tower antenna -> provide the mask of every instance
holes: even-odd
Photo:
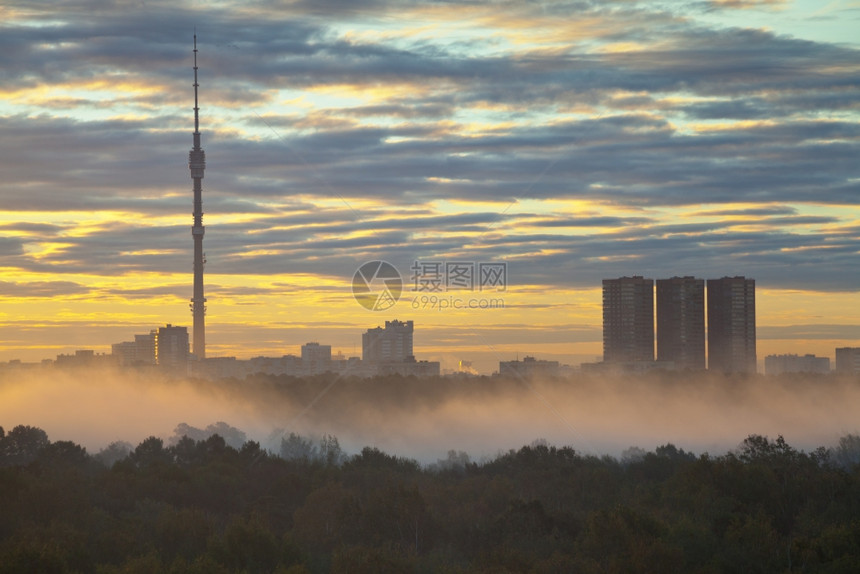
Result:
[[[189,153],[189,167],[193,184],[193,223],[192,232],[194,251],[193,278],[193,293],[190,306],[193,317],[193,352],[197,360],[205,359],[205,315],[206,311],[203,276],[205,257],[203,253],[203,239],[205,231],[202,221],[203,217],[202,202],[202,180],[204,176],[205,162],[205,154],[200,144],[198,94],[197,38],[195,28],[193,49],[194,59],[194,122],[193,147]]]

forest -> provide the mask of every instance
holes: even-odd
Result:
[[[539,441],[477,464],[464,452],[450,451],[445,459],[426,465],[368,447],[351,456],[342,451],[335,436],[314,440],[294,434],[282,438],[280,452],[269,452],[252,440],[234,447],[220,434],[166,441],[150,436],[135,447],[117,441],[93,455],[72,441],[51,441],[43,429],[22,425],[0,432],[0,574],[11,573],[347,573],[425,572],[544,573],[707,573],[860,572],[860,436],[848,434],[832,447],[806,452],[793,448],[781,437],[749,436],[736,449],[719,456],[693,454],[668,443],[650,452],[632,451],[619,458],[590,456]]]

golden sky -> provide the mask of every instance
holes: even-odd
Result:
[[[832,357],[835,346],[860,346],[860,121],[860,55],[854,33],[860,12],[858,2],[644,2],[435,3],[431,2],[96,2],[81,0],[60,5],[13,1],[0,7],[0,308],[0,360],[36,361],[85,347],[99,351],[166,323],[191,325],[191,181],[186,162],[193,129],[191,34],[198,32],[202,145],[208,155],[204,189],[208,356],[293,354],[306,341],[321,341],[348,355],[360,354],[360,332],[393,318],[415,320],[417,358],[442,360],[445,368],[470,359],[488,373],[498,361],[529,353],[575,365],[601,355],[600,279],[628,275],[653,277],[745,275],[756,279],[759,353],[813,353]],[[411,288],[410,267],[417,261],[507,264],[504,292],[450,291],[435,294],[448,299],[504,299],[504,309],[429,309]],[[402,299],[390,310],[371,313],[357,304],[351,294],[353,273],[369,260],[391,261],[406,282]]]

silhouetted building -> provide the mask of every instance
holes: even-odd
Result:
[[[122,342],[118,343],[111,344],[111,354],[118,363],[122,365],[132,365],[135,361],[136,347],[134,342]]]
[[[604,362],[654,361],[654,288],[652,279],[645,279],[639,276],[603,280],[603,324]]]
[[[140,365],[144,364],[151,365],[156,363],[155,343],[157,332],[154,330],[145,335],[134,335],[134,341],[117,343],[112,345],[112,355],[123,365]]]
[[[156,361],[159,366],[172,370],[186,372],[189,356],[189,338],[187,328],[175,326],[168,324],[164,327],[160,327],[157,332],[155,342]]]
[[[440,376],[440,363],[437,361],[415,361],[414,359],[411,361],[392,363],[378,363],[375,374],[384,376],[389,375],[424,377]]]
[[[254,373],[247,368],[249,361],[240,361],[235,357],[209,357],[203,360],[195,360],[188,363],[190,374],[199,378],[233,378],[240,379],[245,377]]]
[[[785,354],[783,355],[769,355],[765,357],[765,374],[772,375],[778,375],[784,373],[830,373],[830,359],[827,357],[817,357],[811,354],[807,354],[803,356],[799,356],[795,354]]]
[[[554,377],[558,377],[560,369],[559,362],[555,361],[539,360],[530,356],[526,356],[522,361],[518,360],[512,361],[503,361],[499,363],[499,374],[504,377],[521,378]]]
[[[705,369],[705,297],[704,280],[688,276],[656,280],[657,320],[657,360],[661,362],[673,362],[676,369]]]
[[[309,342],[301,346],[301,353],[302,361],[322,361],[327,362],[331,361],[331,345],[321,345],[317,342]]]
[[[377,327],[369,330],[362,335],[362,361],[358,364],[347,365],[347,373],[354,373],[358,376],[391,375],[412,376],[438,376],[440,372],[440,362],[416,361],[413,352],[413,321],[404,321],[393,320],[385,322],[385,328]]]
[[[580,364],[580,372],[585,373],[608,375],[628,375],[632,373],[644,373],[661,370],[675,370],[675,366],[674,362],[668,361],[632,361],[628,362],[585,362]]]
[[[855,348],[848,347],[844,348],[837,348],[835,352],[835,370],[842,373],[860,373],[860,348]]]
[[[59,367],[81,367],[92,366],[95,362],[97,358],[105,359],[105,355],[96,355],[94,350],[76,350],[74,355],[61,354],[57,356],[54,364]]]
[[[385,328],[377,327],[369,330],[362,335],[362,360],[366,363],[376,364],[383,363],[397,363],[414,362],[413,347],[413,321],[402,322],[397,320],[385,321]]]
[[[740,276],[717,279],[708,279],[707,285],[708,357],[708,369],[726,372],[756,372],[755,280]]]
[[[146,334],[138,334],[134,336],[134,342],[136,346],[136,362],[147,364],[156,364],[155,353],[155,344],[157,332],[153,330]]]
[[[316,342],[309,342],[301,347],[302,367],[307,370],[308,374],[317,374],[326,372],[331,370],[332,366],[331,355],[331,345],[321,345]]]

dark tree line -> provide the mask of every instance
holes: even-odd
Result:
[[[344,455],[334,437],[326,436],[318,445],[294,434],[282,440],[282,457],[268,452],[251,440],[234,449],[218,433],[198,441],[187,436],[168,446],[153,436],[134,447],[116,442],[93,457],[72,441],[51,442],[41,429],[19,425],[7,433],[0,428],[0,573],[173,573],[440,572],[613,573],[860,572],[860,437],[847,435],[836,448],[808,453],[794,449],[783,440],[751,435],[734,453],[695,456],[670,444],[620,460],[582,455],[572,449],[537,443],[477,465],[464,453],[451,451],[446,459],[423,469],[417,462],[368,448],[353,456]]]

